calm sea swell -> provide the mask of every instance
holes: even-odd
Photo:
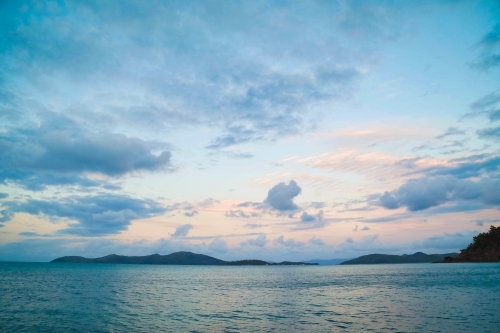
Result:
[[[157,266],[133,265],[14,263],[0,263],[0,332],[453,332],[500,332],[500,264],[420,264],[363,266],[269,267]]]

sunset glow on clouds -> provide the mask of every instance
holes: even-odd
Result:
[[[102,256],[110,253],[139,255],[187,250],[227,259],[295,260],[349,258],[370,253],[446,253],[464,248],[477,233],[500,223],[500,5],[495,1],[310,1],[296,2],[94,1],[3,1],[1,7],[0,76],[0,259],[42,261],[65,255]]]

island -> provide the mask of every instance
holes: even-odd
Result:
[[[144,256],[126,256],[113,254],[98,258],[87,258],[79,256],[65,256],[52,260],[51,263],[85,263],[114,264],[136,264],[159,265],[205,265],[228,266],[263,266],[267,265],[280,266],[319,265],[315,263],[294,262],[286,261],[278,263],[272,263],[261,260],[252,259],[248,260],[229,261],[225,261],[209,256],[185,251],[181,251],[166,255],[155,254]]]
[[[325,266],[338,265],[341,263],[353,259],[351,258],[347,259],[312,259],[304,262],[307,263],[316,263],[322,266]]]
[[[492,225],[488,232],[480,233],[477,236],[473,237],[473,241],[466,249],[462,249],[459,255],[455,257],[445,257],[443,261],[445,263],[475,262],[500,262],[500,227],[496,227]]]
[[[443,261],[447,257],[456,257],[459,253],[435,254],[426,254],[422,252],[417,252],[410,255],[405,254],[401,255],[373,254],[365,255],[351,260],[345,261],[338,265],[348,265],[371,264],[392,264],[415,263],[431,263],[439,261]]]

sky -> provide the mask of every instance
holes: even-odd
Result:
[[[66,255],[97,257],[109,254],[142,255],[190,251],[229,260],[258,258],[269,261],[350,258],[371,253],[449,253],[465,248],[476,234],[500,223],[500,2],[447,0],[371,1],[29,1],[2,1],[0,5],[0,260],[47,261]]]

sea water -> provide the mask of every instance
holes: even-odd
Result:
[[[500,332],[500,264],[419,264],[340,266],[265,266],[239,267],[88,264],[10,263],[0,263],[0,332],[453,332]]]

